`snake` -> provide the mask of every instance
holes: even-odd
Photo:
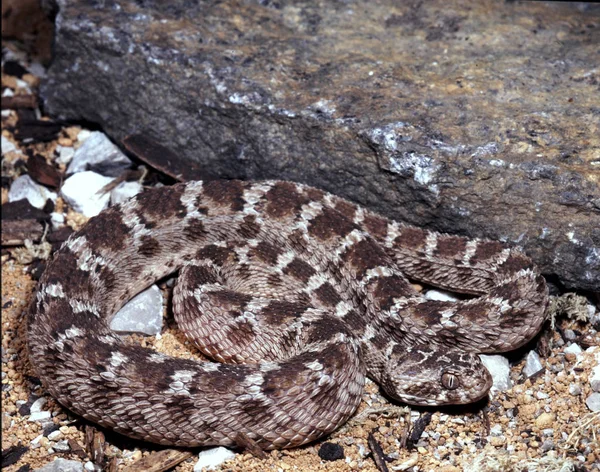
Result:
[[[468,404],[486,397],[493,379],[478,354],[508,352],[525,344],[539,332],[547,316],[548,288],[538,269],[520,249],[497,241],[445,234],[396,222],[340,197],[307,185],[286,181],[198,180],[145,190],[132,198],[102,211],[66,241],[49,262],[37,286],[27,319],[27,343],[30,362],[46,391],[62,405],[85,419],[129,437],[169,446],[237,446],[242,437],[264,450],[298,447],[325,436],[348,421],[359,407],[367,376],[392,400],[419,406]],[[110,329],[111,318],[128,300],[157,281],[176,272],[180,273],[172,297],[173,313],[180,331],[210,361],[169,356],[129,341]],[[464,295],[457,301],[430,300],[414,287],[415,281]]]

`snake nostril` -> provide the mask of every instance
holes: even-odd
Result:
[[[441,381],[441,382],[445,389],[452,390],[458,388],[459,384],[458,377],[455,375],[447,372],[442,374]]]

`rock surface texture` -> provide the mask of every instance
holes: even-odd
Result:
[[[132,133],[145,133],[189,159],[200,163],[204,172],[197,178],[290,179],[314,185],[354,200],[398,220],[442,231],[501,239],[522,245],[546,274],[555,274],[566,286],[597,291],[600,286],[600,71],[600,11],[597,6],[486,1],[330,2],[188,1],[100,2],[60,1],[56,25],[56,56],[42,90],[48,112],[58,117],[96,122],[117,141]]]

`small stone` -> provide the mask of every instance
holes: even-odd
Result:
[[[329,442],[324,442],[321,446],[318,452],[320,458],[326,461],[333,461],[337,460],[344,459],[345,456],[343,447],[338,444],[333,443]]]
[[[541,448],[542,452],[547,452],[554,449],[555,446],[553,440],[549,439],[546,439],[542,444]]]
[[[564,332],[564,338],[570,341],[574,341],[577,337],[575,333],[572,329],[565,329]]]
[[[223,463],[236,457],[232,451],[223,447],[217,447],[215,448],[208,449],[199,453],[198,460],[195,464],[193,470],[194,472],[198,472],[208,470],[213,470]]]
[[[93,462],[89,461],[87,461],[84,465],[84,469],[87,471],[91,472],[95,471],[95,466]]]
[[[569,393],[572,395],[576,396],[581,394],[582,393],[582,389],[581,388],[578,384],[572,383],[569,386]]]
[[[490,428],[490,435],[495,436],[500,436],[503,434],[502,425],[498,424],[495,424],[494,426]]]
[[[161,332],[163,317],[163,296],[158,286],[154,285],[137,295],[122,307],[113,318],[110,325],[111,329],[118,332],[136,332],[151,335],[155,335]]]
[[[37,469],[33,472],[83,472],[84,468],[82,463],[77,461],[72,460],[68,460],[60,458],[56,458],[54,461],[40,468]]]
[[[554,424],[555,418],[555,414],[545,412],[541,414],[535,419],[535,425],[540,429],[544,429],[548,428]]]
[[[25,174],[18,177],[11,185],[8,196],[10,202],[27,199],[31,205],[39,209],[43,209],[48,199],[56,202],[57,194],[36,183],[30,176]]]
[[[41,397],[34,401],[30,408],[30,413],[36,413],[44,410],[43,409],[43,408],[47,402],[47,398],[45,397]]]
[[[595,411],[600,411],[600,393],[596,392],[588,396],[586,400],[586,404],[588,408],[592,411],[597,412]]]
[[[91,171],[84,171],[76,174],[68,178],[64,183],[61,189],[61,194],[67,203],[76,211],[83,214],[88,217],[95,216],[108,206],[110,196],[109,193],[98,194],[99,191],[114,179],[106,177]]]
[[[36,421],[40,422],[43,421],[47,420],[51,418],[51,412],[47,411],[38,411],[40,412],[32,413],[29,417],[29,421],[33,422]]]
[[[49,440],[54,441],[59,440],[63,435],[61,431],[57,430],[55,431],[54,431],[47,436]]]
[[[432,289],[427,291],[424,295],[425,298],[429,300],[444,301],[458,301],[457,297],[453,294],[442,290]]]
[[[121,151],[117,146],[112,143],[106,135],[98,131],[93,131],[84,142],[76,151],[67,169],[67,174],[72,174],[86,171],[91,165],[96,168],[100,167],[107,171],[105,175],[117,176],[125,169],[131,167],[132,162]]]
[[[549,398],[549,395],[544,392],[537,391],[535,395],[537,399],[545,399]]]
[[[63,452],[67,452],[70,451],[70,447],[66,439],[62,441],[58,442],[52,446],[55,451]]]
[[[492,394],[499,391],[506,391],[512,387],[512,383],[510,379],[510,368],[508,359],[500,355],[480,355],[481,360],[492,376],[493,380],[493,385],[491,390]]]
[[[63,227],[65,223],[65,216],[61,213],[56,212],[52,212],[51,215],[51,222],[52,228],[53,230],[57,230]]]
[[[3,156],[13,151],[17,150],[17,149],[16,145],[9,140],[3,135],[1,137],[1,152]]]
[[[592,372],[589,379],[590,385],[593,391],[596,392],[600,392],[600,365],[596,365],[592,370]]]
[[[535,375],[544,370],[544,368],[541,362],[539,355],[536,351],[532,350],[527,354],[525,366],[521,372],[528,378],[529,378]]]
[[[112,205],[120,203],[136,195],[142,191],[142,185],[138,182],[123,182],[114,189],[111,192],[110,200]]]
[[[554,434],[554,429],[552,428],[546,428],[545,430],[544,428],[542,432],[544,436],[553,436]]]
[[[581,353],[582,352],[582,348],[577,344],[576,343],[572,343],[564,349],[564,353],[567,354],[573,354],[577,355]]]

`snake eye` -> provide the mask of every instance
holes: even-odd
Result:
[[[453,390],[457,388],[458,388],[459,384],[458,377],[454,374],[446,372],[442,374],[441,381],[443,387],[449,390]]]

